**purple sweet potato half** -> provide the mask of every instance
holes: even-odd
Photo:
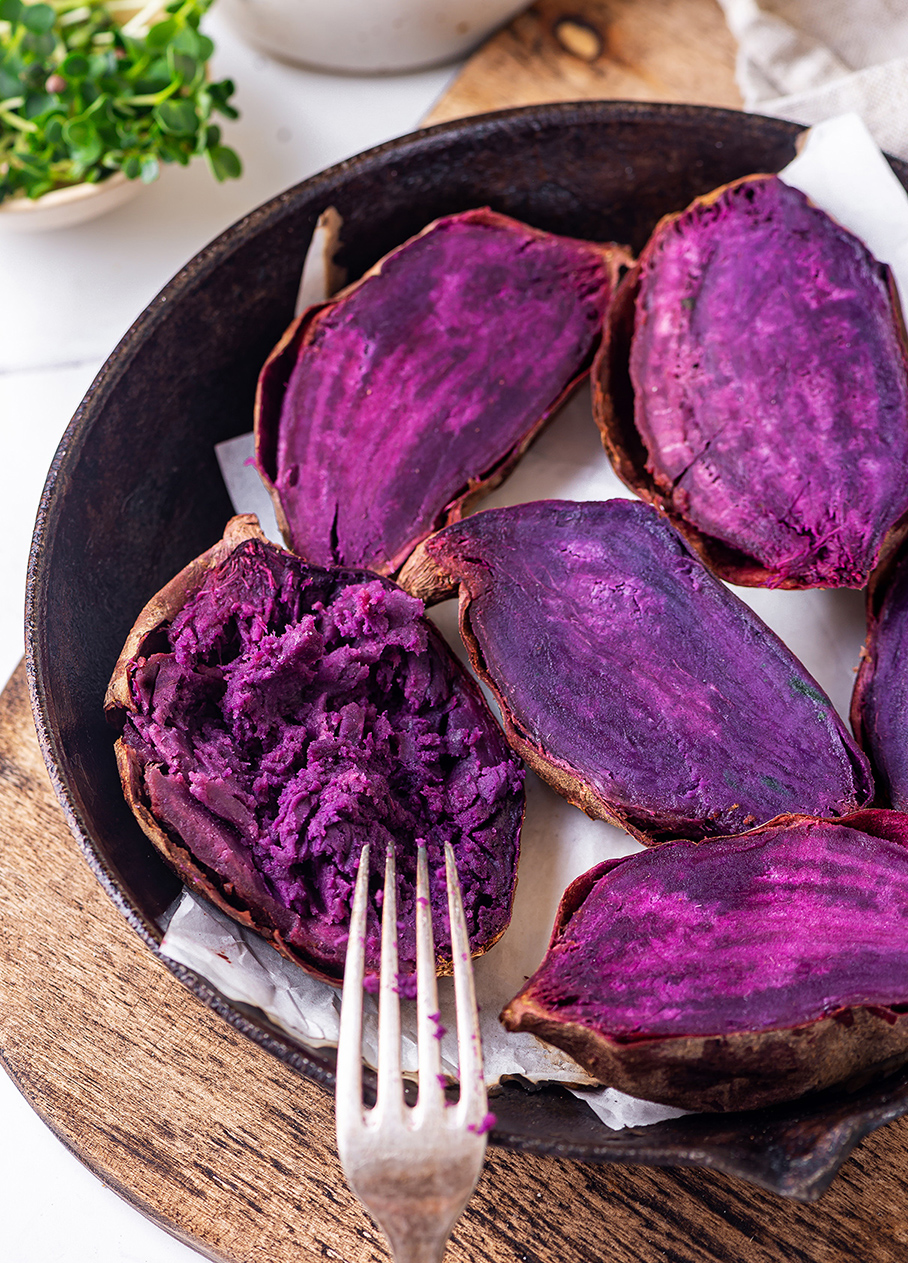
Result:
[[[876,572],[868,592],[868,632],[852,697],[851,720],[856,737],[868,755],[875,773],[880,801],[903,811],[908,811],[908,548],[903,547]]]
[[[554,236],[482,208],[440,219],[387,256],[362,279],[325,304],[310,309],[292,325],[263,368],[255,407],[257,465],[271,492],[287,546],[314,563],[364,566],[382,574],[394,574],[419,540],[463,513],[465,507],[501,480],[590,365],[621,265],[630,260],[623,248]]]
[[[735,583],[787,588],[864,586],[887,538],[908,511],[908,357],[901,312],[891,276],[856,237],[775,176],[754,176],[723,187],[660,222],[616,299],[609,332],[594,373],[596,418],[618,474],[639,494],[665,511],[721,576]]]
[[[863,1075],[893,1069],[908,1059],[908,815],[867,810],[834,822],[790,816],[741,836],[697,845],[682,841],[601,864],[574,882],[564,895],[545,961],[501,1016],[508,1029],[529,1031],[570,1053],[593,1077],[634,1095],[687,1109],[722,1111],[763,1107]]]
[[[421,545],[400,577],[408,589],[432,600],[459,586],[461,632],[476,671],[499,700],[508,739],[533,769],[587,813],[619,824],[643,842],[738,833],[788,811],[838,817],[868,803],[874,792],[867,762],[814,679],[757,616],[706,569],[674,528],[652,506],[627,500],[582,503],[545,501],[481,512],[444,529]]]
[[[144,830],[186,883],[315,974],[333,981],[342,978],[352,892],[362,846],[370,842],[372,907],[378,909],[386,849],[392,844],[397,856],[402,975],[413,972],[416,844],[427,846],[440,967],[450,960],[443,845],[452,843],[458,866],[472,946],[477,955],[498,938],[510,920],[523,809],[522,771],[476,688],[415,601],[392,582],[368,572],[313,566],[265,541],[254,518],[234,518],[221,541],[177,576],[144,610],[124,649],[108,691],[107,710],[122,730],[116,749],[126,796]],[[367,970],[377,970],[379,914],[376,910],[367,938]]]

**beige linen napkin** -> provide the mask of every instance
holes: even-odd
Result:
[[[739,42],[737,74],[746,109],[809,124],[853,110],[862,116],[880,147],[893,154],[908,160],[908,0],[719,0],[733,35]]]

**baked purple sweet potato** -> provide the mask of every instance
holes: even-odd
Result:
[[[891,276],[857,238],[775,176],[754,176],[723,187],[660,222],[615,300],[605,341],[594,371],[594,408],[604,443],[620,477],[641,496],[664,511],[720,576],[734,583],[787,588],[862,586],[908,510],[908,355],[901,312]]]
[[[311,308],[292,324],[262,370],[256,404],[257,465],[271,492],[286,544],[313,563],[364,566],[382,574],[394,574],[418,541],[461,514],[477,498],[500,482],[576,383],[588,372],[620,268],[630,257],[622,248],[553,236],[484,208],[442,218],[388,255],[366,275],[327,303]]]
[[[852,697],[851,724],[859,743],[868,755],[875,774],[880,802],[904,811],[908,810],[908,549],[903,548],[891,557],[875,574],[868,590],[868,630]]]
[[[718,1111],[760,1108],[855,1078],[892,1069],[908,1060],[908,815],[868,810],[835,822],[790,816],[743,835],[702,843],[678,842],[599,865],[575,881],[565,892],[545,960],[501,1016],[507,1029],[528,1031],[568,1052],[595,1078],[636,1096],[687,1109]]]
[[[143,829],[183,880],[239,922],[252,927],[312,973],[334,982],[342,978],[352,892],[363,842],[371,843],[371,907],[379,906],[386,847],[394,845],[397,863],[402,976],[413,974],[416,843],[427,845],[440,967],[450,960],[443,845],[450,841],[456,855],[473,951],[478,954],[493,944],[509,923],[523,810],[522,768],[506,744],[479,691],[423,614],[423,606],[390,581],[366,572],[315,567],[266,542],[254,517],[233,518],[222,540],[178,575],[144,609],[123,650],[108,691],[107,711],[121,729],[116,751],[125,794]],[[367,937],[367,969],[378,970],[378,912]]]
[[[545,501],[480,512],[439,532],[421,545],[401,574],[401,584],[429,601],[460,589],[460,627],[474,667],[499,701],[508,740],[534,770],[588,814],[618,823],[644,843],[736,833],[788,812],[838,817],[868,803],[874,792],[867,762],[816,682],[765,624],[705,568],[673,527],[651,507],[638,501],[599,502]]]

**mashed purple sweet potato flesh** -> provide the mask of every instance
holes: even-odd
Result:
[[[273,490],[287,545],[316,564],[364,565],[380,573],[394,573],[418,541],[460,514],[463,504],[499,481],[591,363],[624,250],[549,234],[483,208],[442,218],[392,252],[356,285],[300,318],[270,358],[261,375],[256,421],[258,465]]]
[[[759,563],[769,586],[863,586],[887,534],[908,509],[908,370],[901,318],[888,273],[857,238],[776,177],[757,177],[727,186],[660,224],[640,258],[630,364],[635,396],[635,425],[646,450],[646,466],[660,504],[687,527]]]
[[[315,972],[342,977],[352,893],[362,845],[369,842],[373,915],[367,939],[367,969],[377,969],[380,895],[386,849],[393,845],[397,862],[402,975],[413,971],[416,843],[426,844],[439,960],[451,958],[444,875],[444,844],[454,846],[474,952],[489,947],[507,926],[513,896],[522,812],[522,773],[479,693],[423,614],[423,606],[392,583],[365,572],[318,568],[260,540],[246,540],[207,575],[171,623],[148,636],[144,652],[127,666],[132,713],[126,713],[122,741],[141,768],[143,801],[156,822],[186,850],[228,910],[233,906]]]

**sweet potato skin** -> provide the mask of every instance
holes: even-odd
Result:
[[[908,547],[904,543],[890,554],[874,573],[867,594],[867,633],[852,695],[850,717],[855,736],[870,760],[877,783],[879,803],[903,811],[908,810],[908,673],[904,670],[908,656]]]
[[[713,570],[732,584],[772,587],[863,586],[894,535],[904,534],[908,501],[908,345],[894,280],[861,243],[775,176],[757,175],[726,185],[661,221],[616,295],[593,372],[594,414],[615,471],[636,493],[665,512]]]
[[[615,499],[607,502],[544,501],[477,513],[424,541],[400,576],[405,587],[430,601],[460,591],[460,632],[477,674],[496,695],[508,740],[532,769],[584,812],[624,828],[644,844],[744,831],[785,811],[840,816],[868,804],[874,792],[866,760],[816,682],[765,625],[705,569],[664,517],[641,503]]]
[[[647,863],[658,851],[605,862],[577,879],[563,896],[545,962],[503,1012],[502,1021],[509,1030],[529,1031],[564,1050],[596,1078],[633,1095],[685,1109],[721,1112],[762,1108],[836,1085],[893,1070],[908,1061],[908,968],[904,969],[902,994],[895,996],[891,977],[873,994],[875,980],[870,976],[864,1003],[849,995],[809,1013],[806,1002],[801,1019],[746,1029],[748,1010],[745,997],[734,1029],[684,1033],[685,1011],[670,1010],[666,1023],[680,1033],[649,1030],[642,1021],[638,1029],[609,1030],[607,1021],[577,1020],[577,996],[557,1002],[555,972],[577,940],[576,916],[592,904],[613,873],[633,871],[645,890]],[[885,885],[888,870],[901,891],[885,914],[886,925],[899,936],[903,956],[908,960],[908,942],[903,931],[908,924],[908,815],[869,809],[830,823],[792,814],[732,839],[712,839],[695,848],[704,860],[715,857],[717,888],[724,891],[730,882],[728,867],[749,850],[784,845],[784,839],[846,831],[859,837],[855,853],[875,854],[875,867],[866,871]],[[711,959],[702,943],[699,960],[664,959],[664,968],[674,978],[690,968],[690,986],[707,1007]],[[871,884],[854,896],[854,919],[865,922],[886,902],[883,892],[875,900]],[[784,917],[789,935],[804,933],[802,922],[812,910],[810,890]],[[583,940],[582,949],[589,956],[597,951],[597,943]],[[681,870],[690,845],[676,855]],[[641,923],[639,933],[645,941],[652,927]],[[684,891],[684,871],[680,871],[677,890]],[[674,844],[661,849],[668,858]],[[564,989],[563,971],[556,985]],[[816,896],[821,916],[823,897]],[[687,1017],[693,1025],[703,1018]]]
[[[144,779],[144,761],[119,737],[114,748],[124,797],[144,833],[184,884],[213,904],[240,925],[254,930],[284,955],[326,981],[332,980],[285,939],[291,927],[289,919],[276,902],[267,900],[262,890],[252,906],[245,901],[251,893],[225,884],[197,860],[188,846],[172,831],[164,828],[151,809]],[[206,574],[215,569],[247,540],[267,541],[254,514],[236,515],[229,521],[221,539],[199,557],[192,560],[146,604],[130,632],[116,664],[105,696],[104,709],[110,722],[120,728],[123,716],[136,710],[128,679],[130,664],[148,651],[162,629],[176,617],[191,594],[199,588]]]
[[[478,690],[413,600],[392,582],[366,572],[313,567],[265,541],[254,517],[231,520],[223,539],[181,571],[141,612],[116,667],[105,699],[108,716],[121,732],[115,748],[124,794],[144,832],[185,884],[319,978],[336,983],[342,978],[350,900],[362,843],[369,840],[373,897],[380,889],[386,845],[394,845],[400,877],[401,985],[412,976],[413,891],[417,846],[427,847],[435,901],[439,858],[448,840],[458,856],[473,950],[483,952],[501,935],[511,915],[522,815],[522,768],[508,749]],[[377,964],[377,912],[367,932],[367,970]],[[443,928],[437,938],[442,973],[451,966]]]
[[[268,359],[259,378],[255,417],[257,466],[271,493],[286,545],[315,563],[364,566],[382,575],[394,575],[418,542],[443,525],[459,518],[509,473],[539,431],[590,368],[606,310],[621,272],[632,258],[623,247],[569,239],[542,232],[484,207],[441,218],[386,256],[361,279],[296,319]]]

